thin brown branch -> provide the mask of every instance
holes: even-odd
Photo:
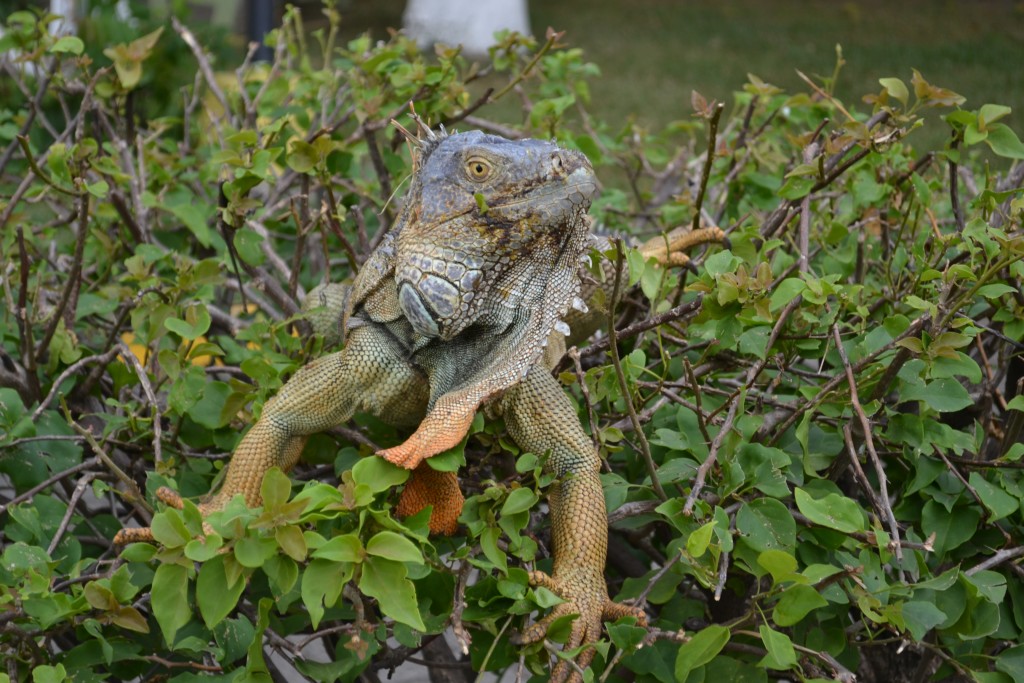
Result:
[[[854,373],[842,342],[837,323],[832,325],[832,332],[837,349],[843,364],[850,391],[850,401],[859,420],[865,445],[869,456],[874,466],[879,485],[878,503],[880,504],[892,538],[890,545],[894,552],[897,560],[897,573],[901,582],[905,579],[902,567],[903,554],[900,544],[899,528],[889,501],[888,486],[885,471],[874,445],[874,440],[872,436],[872,426],[860,403]]]
[[[694,214],[691,227],[691,231],[697,231],[700,227],[701,212],[711,171],[715,156],[718,128],[721,116],[724,109],[724,103],[716,103],[709,118],[709,132],[708,143],[705,160],[701,175],[698,192],[694,206]]]
[[[652,457],[649,444],[633,405],[632,397],[622,367],[617,346],[617,334],[615,330],[615,308],[620,294],[621,280],[624,262],[624,255],[621,238],[615,240],[616,257],[614,281],[608,316],[609,324],[608,339],[611,358],[625,405],[641,448],[641,453],[656,494],[663,502],[668,498],[657,476],[657,468]]]

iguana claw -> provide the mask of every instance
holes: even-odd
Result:
[[[579,577],[563,580],[535,570],[529,577],[531,585],[545,587],[566,601],[554,607],[550,613],[533,624],[521,633],[512,637],[513,642],[520,644],[529,644],[538,642],[544,638],[553,622],[566,615],[578,615],[572,626],[569,637],[562,650],[567,651],[584,646],[574,663],[559,658],[552,672],[550,683],[581,683],[582,672],[592,661],[596,653],[595,647],[585,647],[596,643],[601,637],[603,622],[612,621],[624,616],[636,617],[638,626],[647,627],[647,617],[642,608],[617,603],[609,599],[604,589],[604,583],[587,577]]]

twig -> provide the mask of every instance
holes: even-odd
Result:
[[[695,231],[699,229],[700,225],[701,211],[711,170],[715,156],[718,128],[721,115],[724,109],[724,103],[717,103],[709,119],[709,133],[708,144],[705,161],[702,171],[699,188],[694,207],[694,213],[691,230]]]
[[[15,313],[21,344],[22,361],[25,367],[27,383],[33,399],[38,398],[41,392],[37,374],[32,329],[28,316],[28,308],[29,272],[31,267],[22,227],[18,225],[16,232],[19,254],[19,277],[20,285],[18,294],[17,307]]]
[[[74,197],[78,197],[82,195],[81,191],[72,190],[61,186],[54,180],[49,177],[39,166],[32,154],[27,136],[18,136],[17,141],[21,147],[26,161],[34,174],[47,185],[57,191],[63,194]]]
[[[829,393],[837,388],[846,378],[845,372],[840,372],[835,375],[818,390],[817,396],[794,409],[792,414],[780,424],[767,445],[773,445],[803,414],[817,406],[826,399]],[[855,374],[875,361],[878,357],[894,348],[897,342],[918,333],[929,318],[928,313],[913,320],[903,332],[890,342],[870,353],[851,366]]]
[[[798,296],[789,302],[781,312],[772,330],[765,348],[765,358],[760,360],[749,369],[742,387],[734,392],[724,405],[730,405],[725,419],[710,446],[708,455],[698,468],[691,490],[682,511],[684,515],[691,515],[696,501],[702,490],[708,474],[717,461],[717,457],[725,437],[731,430],[737,417],[740,403],[739,397],[752,387],[767,364],[770,351],[777,340],[786,321],[803,299]]]
[[[902,583],[905,579],[902,566],[903,555],[900,543],[899,528],[890,504],[888,495],[886,474],[874,445],[871,424],[859,400],[855,377],[849,359],[843,346],[837,322],[832,324],[832,332],[836,347],[842,361],[850,390],[850,401],[859,420],[867,452],[874,466],[879,485],[879,498],[878,502],[881,506],[892,537],[890,545],[894,552],[897,560],[897,574]]]
[[[352,274],[358,272],[361,263],[352,244],[343,233],[341,226],[338,220],[338,208],[332,187],[329,183],[325,183],[324,187],[328,205],[327,218],[327,223],[331,230],[341,242],[350,266]]]
[[[809,272],[809,254],[810,248],[809,244],[810,208],[811,192],[803,197],[801,203],[798,236],[799,257],[798,261],[800,273],[805,274]],[[818,145],[812,141],[803,151],[803,161],[806,165],[811,163],[818,153]]]
[[[28,135],[37,116],[41,119],[45,116],[42,101],[49,87],[52,78],[60,64],[60,59],[54,59],[43,78],[39,79],[38,85],[35,95],[30,98],[30,104],[27,108],[28,113],[15,139],[9,143],[0,156],[0,169],[4,169],[16,149],[20,144],[20,139],[24,136]],[[13,67],[4,59],[4,66],[8,73],[13,72]]]
[[[73,491],[68,503],[66,511],[52,538],[47,550],[47,554],[52,558],[55,551],[67,529],[74,514],[78,502],[84,494],[89,484],[97,475],[95,472],[87,472],[81,478]]]
[[[177,17],[172,16],[172,26],[192,51],[197,61],[209,88],[216,98],[223,109],[224,115],[230,119],[230,105],[224,93],[218,84],[214,73],[207,57],[197,40],[190,30],[179,22]]]
[[[625,503],[608,514],[608,526],[613,525],[619,521],[629,518],[652,512],[661,504],[661,501],[636,501]]]
[[[117,466],[96,439],[90,430],[82,426],[66,413],[65,418],[70,426],[84,438],[92,449],[98,459],[124,484],[128,491],[126,497],[136,509],[149,515],[153,514],[153,509],[146,500],[132,478],[125,473],[121,468]]]
[[[713,595],[715,602],[719,602],[727,580],[731,554],[727,551],[723,551],[719,560],[719,565],[718,578]],[[729,515],[730,519],[729,531],[732,533],[736,531],[736,515],[733,513]]]
[[[877,495],[871,486],[860,463],[852,437],[852,429],[849,422],[843,423],[843,431],[844,441],[846,448],[855,477],[863,490],[876,514],[881,518],[886,518],[880,503]]]
[[[88,235],[88,222],[90,201],[88,193],[84,193],[78,197],[79,207],[78,222],[79,226],[75,250],[71,267],[65,285],[58,303],[51,314],[51,318],[43,337],[36,351],[36,361],[40,362],[44,354],[49,352],[49,345],[64,314],[69,302],[78,288],[84,253],[85,242]]]
[[[675,307],[665,312],[637,322],[615,332],[616,338],[620,340],[635,336],[645,331],[674,320],[678,320],[696,315],[700,311],[703,300],[703,295],[699,295],[693,300]],[[611,336],[602,339],[590,345],[580,353],[584,356],[591,356],[609,348]]]
[[[64,478],[95,466],[99,463],[99,458],[93,457],[82,462],[72,467],[55,474],[42,482],[7,502],[0,505],[0,515],[4,514],[9,508],[22,502],[31,499],[34,495],[50,486],[54,483]],[[81,438],[64,435],[65,439],[76,439]],[[51,440],[55,437],[35,437],[35,438]]]
[[[706,421],[702,406],[701,390],[699,386],[691,364],[687,358],[683,358],[683,367],[692,391],[693,391],[696,410],[694,411],[696,415],[699,429],[706,444],[710,444],[712,440],[707,429]]]
[[[999,565],[1009,560],[1019,557],[1024,556],[1024,545],[1011,548],[1005,548],[998,551],[993,555],[974,566],[964,572],[965,575],[971,576],[981,571],[987,570]]]
[[[120,350],[115,347],[102,354],[99,354],[82,358],[66,368],[57,378],[52,384],[51,390],[45,398],[39,405],[33,413],[31,418],[34,423],[39,418],[43,411],[45,411],[56,396],[65,380],[72,375],[78,372],[84,367],[91,364],[98,363],[104,365],[110,362],[117,354]]]
[[[149,404],[153,427],[153,443],[154,459],[156,463],[162,462],[162,438],[161,411],[147,373],[136,356],[123,342],[119,342],[117,348],[121,350],[121,355],[132,365],[147,397]]]
[[[472,639],[462,621],[462,615],[466,605],[465,593],[468,583],[469,577],[473,570],[473,565],[467,557],[463,561],[459,571],[450,622],[454,635],[463,655],[468,655]]]
[[[621,239],[615,239],[616,259],[615,272],[612,295],[608,312],[609,327],[608,336],[610,353],[614,368],[628,413],[641,448],[641,453],[649,474],[655,492],[662,501],[666,501],[668,498],[658,479],[656,466],[651,455],[649,444],[636,412],[625,376],[622,367],[617,346],[617,335],[615,329],[615,308],[620,292],[621,281],[624,259]]]
[[[192,661],[172,661],[157,655],[146,655],[142,658],[169,669],[191,669],[197,671],[216,673],[223,672],[223,668],[218,665],[207,665]]]
[[[958,180],[958,165],[951,155],[948,159],[948,164],[950,188],[950,196],[951,206],[956,222],[958,233],[962,233],[965,227],[965,220],[959,197]],[[959,145],[959,136],[953,138],[951,145],[951,149],[955,152]]]
[[[488,100],[493,102],[501,98],[505,95],[526,78],[547,52],[548,52],[554,47],[557,40],[564,36],[564,32],[556,32],[549,28],[545,37],[545,42],[538,50],[522,70],[507,84],[491,98]]]

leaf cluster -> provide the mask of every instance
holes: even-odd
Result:
[[[613,623],[586,680],[970,680],[999,683],[1024,680],[1024,487],[1023,147],[997,104],[970,109],[961,97],[914,72],[909,84],[890,76],[858,106],[836,100],[827,81],[789,94],[752,75],[729,110],[694,95],[695,115],[658,132],[605,126],[585,84],[598,70],[552,32],[542,40],[504,34],[482,66],[443,46],[423,56],[408,39],[337,41],[338,16],[328,9],[326,28],[309,33],[295,9],[273,35],[274,60],[222,71],[183,23],[104,45],[49,34],[47,17],[21,12],[6,18],[4,47],[20,51],[20,104],[0,110],[0,265],[4,296],[0,354],[0,681],[203,679],[352,681],[416,660],[461,673],[516,669],[541,681],[549,670],[546,646],[513,647],[509,635],[560,599],[528,582],[529,569],[550,569],[544,454],[519,453],[499,424],[478,415],[467,443],[435,459],[439,469],[460,469],[467,503],[455,538],[428,538],[425,514],[399,520],[392,512],[406,473],[368,455],[404,435],[367,417],[311,439],[292,480],[275,469],[264,480],[259,509],[237,501],[204,520],[196,505],[153,511],[155,489],[165,484],[192,498],[211,491],[240,434],[292,372],[331,342],[309,335],[299,302],[317,283],[351,278],[393,222],[411,163],[410,148],[391,120],[554,138],[589,155],[606,185],[592,212],[603,230],[650,237],[683,225],[723,227],[731,245],[692,255],[695,272],[664,268],[632,248],[616,256],[629,267],[620,301],[603,300],[618,333],[583,342],[556,368],[605,462],[602,478],[611,521],[608,578],[612,595],[646,605],[652,628]],[[180,109],[143,121],[130,103],[154,83],[154,64],[167,49],[187,54],[192,71]],[[943,110],[951,141],[941,150],[913,150],[913,132],[929,108]],[[115,531],[150,523],[160,545],[111,546]],[[496,100],[521,103],[521,121],[490,119]],[[465,656],[436,646],[450,628]]]

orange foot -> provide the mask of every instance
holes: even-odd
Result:
[[[568,651],[584,646],[592,646],[601,638],[603,621],[613,621],[624,616],[635,617],[638,626],[647,628],[647,617],[642,608],[614,602],[608,598],[603,576],[581,572],[563,577],[552,576],[540,571],[534,571],[529,574],[530,585],[546,587],[565,601],[520,634],[511,637],[514,644],[528,644],[538,642],[545,638],[552,623],[563,616],[577,615],[563,650]],[[583,670],[589,666],[596,653],[595,647],[585,647],[571,664],[567,659],[558,658],[548,683],[583,683]]]
[[[473,404],[470,409],[460,409],[456,406],[443,405],[444,396],[426,417],[414,433],[403,443],[391,448],[379,451],[378,454],[393,464],[411,470],[415,469],[427,458],[442,452],[459,444],[469,430],[476,412],[477,404]]]
[[[424,461],[415,468],[402,493],[396,511],[399,516],[407,517],[419,512],[428,506],[433,506],[429,525],[431,534],[453,535],[457,528],[457,520],[463,508],[464,498],[454,472],[442,472],[435,470]]]

